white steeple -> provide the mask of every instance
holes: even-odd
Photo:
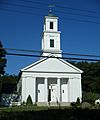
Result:
[[[44,25],[44,30],[42,36],[42,52],[43,50],[42,56],[48,56],[52,55],[56,57],[61,57],[62,56],[61,52],[62,52],[60,48],[60,31],[58,31],[58,17],[56,17],[51,13],[50,12],[48,16],[45,16]]]

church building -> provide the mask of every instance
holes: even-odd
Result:
[[[42,105],[42,106],[47,105],[54,105],[54,106],[58,104],[65,106],[69,105],[72,102],[76,102],[77,98],[79,97],[81,101],[82,96],[81,77],[81,75],[83,71],[78,68],[74,66],[68,62],[62,59],[62,51],[60,47],[60,31],[58,31],[58,17],[57,17],[50,13],[48,16],[45,16],[44,21],[44,27],[42,35],[42,52],[41,56],[39,60],[22,69],[21,70],[21,74],[20,79],[17,85],[17,90],[20,96],[21,100],[21,102],[26,102],[29,95],[30,95],[32,100],[33,104]]]

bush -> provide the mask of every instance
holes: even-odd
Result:
[[[76,102],[72,102],[71,105],[72,108],[75,109],[77,108]]]
[[[79,107],[81,105],[80,98],[78,97],[76,101],[76,103]]]
[[[83,102],[82,104],[82,108],[85,109],[90,109],[91,108],[91,104],[87,102]]]
[[[27,99],[26,105],[33,105],[33,104],[30,94]]]
[[[83,93],[83,102],[87,102],[93,104],[94,104],[95,100],[97,99],[97,95],[96,94],[91,92],[89,92],[85,93],[87,92]]]

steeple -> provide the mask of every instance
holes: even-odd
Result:
[[[51,56],[49,55],[53,56],[52,55],[56,57],[61,57],[62,56],[61,53],[62,52],[60,48],[60,31],[58,31],[58,17],[57,17],[53,15],[51,10],[49,10],[49,12],[48,16],[45,16],[44,24],[44,28],[42,36],[42,48],[43,54],[41,55],[46,56]]]

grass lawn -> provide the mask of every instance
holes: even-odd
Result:
[[[70,107],[71,108],[67,107],[60,107],[62,108],[56,107],[45,107],[29,106],[20,106],[18,107],[8,107],[0,108],[0,120],[21,120],[19,119],[24,120],[99,120],[100,118],[100,109],[84,109],[78,108],[74,109]]]
[[[50,106],[52,107],[44,106],[16,106],[12,107],[2,107],[0,108],[0,112],[5,111],[5,112],[16,111],[36,111],[47,110],[51,110],[55,109],[55,110],[59,109],[63,109],[61,110],[66,109],[70,109],[72,107],[61,107],[55,106],[57,107]]]

